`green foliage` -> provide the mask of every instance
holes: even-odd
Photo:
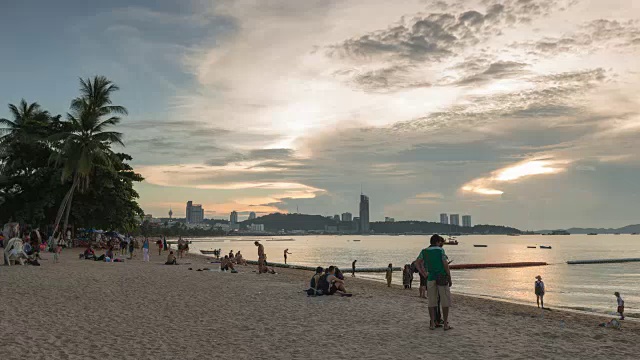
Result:
[[[105,78],[98,76],[92,79],[81,80],[80,96],[72,101],[71,110],[65,121],[59,116],[52,116],[36,103],[30,104],[23,100],[17,105],[9,105],[11,119],[0,119],[0,222],[17,221],[34,226],[44,227],[54,222],[62,200],[75,182],[81,191],[73,197],[69,221],[76,227],[92,227],[125,231],[130,231],[137,227],[142,211],[137,202],[138,195],[132,185],[143,180],[127,163],[132,158],[125,154],[115,154],[110,147],[114,143],[122,145],[121,134],[108,129],[120,123],[120,118],[112,115],[126,114],[126,108],[112,105],[110,95],[119,88]]]

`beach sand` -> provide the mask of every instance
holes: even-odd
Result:
[[[208,264],[204,258],[195,255],[181,261],[190,265],[162,266],[166,256],[151,255],[151,263],[142,263],[141,257],[122,263],[105,263],[77,259],[78,250],[64,250],[59,264],[53,264],[51,255],[47,253],[41,267],[0,267],[0,359],[279,359],[335,358],[340,359],[413,359],[417,358],[480,359],[567,359],[571,358],[610,359],[637,358],[640,348],[640,327],[638,323],[625,322],[622,331],[600,328],[597,324],[612,318],[556,311],[545,312],[544,319],[537,308],[453,294],[452,331],[429,330],[426,300],[417,298],[417,287],[410,291],[366,280],[347,278],[347,289],[355,295],[350,298],[336,296],[308,297],[301,291],[308,286],[309,272],[283,269],[277,275],[255,274],[255,266],[239,267],[240,273],[236,274],[194,270],[204,267],[218,269],[218,264]]]

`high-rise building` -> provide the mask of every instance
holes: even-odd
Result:
[[[369,213],[369,199],[367,195],[361,194],[360,199],[360,206],[359,210],[360,218],[360,226],[359,228],[361,233],[365,234],[370,232]]]
[[[441,213],[440,216],[440,223],[443,224],[447,224],[449,223],[448,218],[448,214],[444,213]]]
[[[395,222],[395,219],[391,217],[385,217],[385,222]]]
[[[186,207],[186,213],[185,217],[186,219],[186,223],[192,223],[194,224],[202,222],[204,219],[204,210],[201,204],[195,204],[194,205],[192,201],[188,201]]]
[[[342,214],[342,221],[347,222],[347,221],[350,222],[353,220],[352,215],[351,213],[347,212],[343,213]]]
[[[173,210],[172,212],[171,206],[169,212],[170,213],[168,213],[170,221],[172,220]]]
[[[235,224],[238,223],[238,214],[235,210],[230,213],[230,222],[231,224]]]
[[[352,221],[353,225],[353,230],[355,233],[359,233],[360,231],[361,222],[359,217],[354,217]]]
[[[462,226],[465,227],[472,227],[471,218],[471,216],[469,215],[466,215],[462,216]]]
[[[256,219],[256,213],[254,212],[250,212],[248,219],[248,220],[252,220]]]
[[[333,216],[333,220],[337,222],[341,221],[340,220],[340,215],[337,214]]]
[[[450,224],[453,225],[459,226],[460,224],[460,219],[459,214],[451,214],[450,217]]]

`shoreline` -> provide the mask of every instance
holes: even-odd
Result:
[[[325,355],[341,358],[372,359],[423,358],[426,354],[442,354],[449,358],[473,358],[477,360],[503,358],[562,358],[624,359],[638,356],[634,345],[640,342],[640,325],[635,322],[624,322],[622,331],[599,327],[609,317],[556,311],[545,312],[543,319],[535,307],[455,294],[450,318],[453,331],[428,330],[427,302],[419,297],[415,288],[411,291],[362,278],[346,277],[346,289],[355,295],[349,298],[337,296],[309,297],[302,291],[308,287],[311,272],[280,268],[278,274],[257,274],[254,266],[238,266],[239,273],[220,272],[207,256],[192,253],[177,261],[182,265],[165,266],[166,252],[159,256],[152,251],[150,263],[141,262],[141,252],[137,250],[135,259],[119,263],[109,263],[78,259],[79,249],[63,250],[60,264],[53,264],[51,254],[43,254],[42,266],[0,267],[0,312],[9,315],[0,319],[0,346],[3,350],[3,359],[141,359],[210,358],[231,348],[235,359],[309,359],[311,345],[319,349],[340,349]],[[195,271],[204,266],[215,271]]]
[[[457,291],[454,286],[451,291],[452,295],[474,298],[489,301],[494,301],[503,303],[528,307],[536,311],[541,311],[534,303],[522,301],[511,300],[504,298],[488,296],[489,295],[475,294]],[[545,308],[555,312],[564,312],[589,316],[595,316],[609,319],[618,317],[618,316],[600,312],[576,309],[560,305]],[[288,264],[289,267],[275,266],[279,270],[288,270],[302,272],[308,272],[309,279],[313,274],[312,267],[304,265]],[[353,278],[349,276],[350,271],[344,271],[345,279],[350,281],[356,279],[381,284],[386,284],[385,280],[371,277],[357,277]],[[206,260],[215,259],[214,257],[199,253],[190,253],[186,255],[196,258],[202,258]],[[626,322],[634,322],[640,324],[640,317],[626,314],[625,319]],[[253,267],[257,267],[257,260],[247,260],[248,264]],[[392,283],[392,287],[398,287],[404,290],[402,285]],[[363,274],[368,274],[373,273],[370,271],[359,271]],[[269,267],[274,265],[271,264],[284,265],[279,263],[269,263]],[[418,289],[415,286],[413,290]]]

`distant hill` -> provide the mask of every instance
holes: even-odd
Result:
[[[635,225],[630,225],[619,228],[575,228],[563,229],[572,234],[586,234],[590,233],[605,234],[612,234],[619,233],[623,234],[640,233],[640,223]],[[549,233],[553,230],[540,230],[539,233]]]
[[[517,228],[491,225],[478,225],[471,227],[452,226],[434,222],[416,221],[399,221],[397,222],[370,222],[371,230],[375,233],[440,233],[445,234],[450,233],[473,234],[497,234],[522,233]],[[241,223],[244,225],[249,225],[253,223],[260,224],[264,224],[266,231],[276,231],[283,230],[287,231],[296,230],[307,230],[323,231],[330,227],[345,232],[350,232],[353,227],[351,222],[336,221],[331,218],[319,215],[291,214],[274,213],[251,220],[246,220]]]

